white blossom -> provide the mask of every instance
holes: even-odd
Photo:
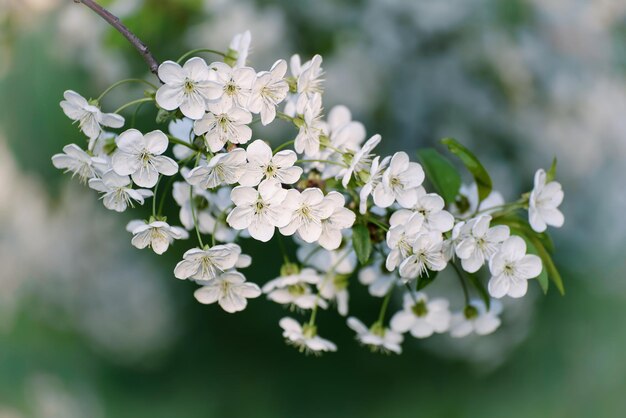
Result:
[[[386,265],[387,270],[392,271],[396,269],[413,251],[413,244],[418,235],[422,230],[424,218],[420,213],[407,211],[395,211],[390,218],[390,227],[386,235],[386,244],[391,251],[387,254]]]
[[[320,283],[321,278],[317,271],[311,268],[305,268],[300,270],[292,264],[287,264],[281,271],[281,276],[270,281],[265,284],[262,289],[264,293],[268,295],[268,299],[280,304],[287,305],[292,305],[301,309],[313,309],[316,305],[326,310],[327,306],[326,301],[313,292],[311,286]]]
[[[253,85],[256,80],[256,73],[253,68],[245,67],[240,67],[234,68],[223,62],[215,62],[209,65],[214,70],[215,78],[209,87],[211,100],[216,100],[220,107],[224,109],[230,108],[234,105],[246,110],[250,96]]]
[[[65,172],[71,172],[73,176],[78,176],[81,182],[84,183],[90,179],[96,177],[97,173],[97,162],[104,163],[107,162],[98,157],[94,157],[90,155],[75,144],[70,144],[63,147],[63,153],[56,154],[52,156],[52,162],[55,168],[65,170]]]
[[[384,297],[390,290],[397,281],[397,275],[383,269],[381,263],[379,262],[373,265],[365,267],[358,272],[358,279],[361,284],[368,286],[368,291],[371,296],[380,297]]]
[[[345,316],[348,314],[348,309],[349,293],[347,288],[348,286],[348,280],[349,276],[336,273],[332,271],[328,271],[324,276],[322,280],[317,284],[318,291],[320,296],[329,301],[335,301],[337,305],[337,310],[340,315]]]
[[[416,203],[406,208],[423,215],[425,228],[432,231],[446,232],[451,230],[454,225],[454,217],[444,209],[445,203],[442,197],[435,193],[426,193],[425,189],[421,186],[415,189],[416,199]]]
[[[301,325],[296,321],[289,317],[284,317],[279,322],[280,327],[283,329],[283,336],[289,344],[293,345],[303,352],[310,353],[318,353],[332,351],[336,351],[337,349],[336,345],[330,341],[318,336],[316,327],[308,324]]]
[[[296,152],[300,154],[304,153],[307,156],[313,156],[318,153],[320,146],[320,137],[323,133],[325,129],[325,123],[321,120],[322,102],[320,94],[314,94],[310,100],[306,101],[301,104],[299,103],[296,110],[298,115],[296,122],[299,127],[299,131],[294,141],[294,148]]]
[[[212,189],[224,184],[228,185],[237,183],[245,171],[246,157],[246,153],[243,149],[237,148],[229,152],[217,154],[210,159],[207,163],[201,164],[192,169],[186,177],[186,181],[190,184],[205,189]]]
[[[538,276],[542,270],[542,264],[541,260],[538,256],[531,254],[526,254],[526,244],[523,239],[518,236],[512,236],[503,242],[499,249],[490,260],[489,266],[492,276],[488,284],[488,289],[491,296],[497,298],[501,298],[506,295],[515,298],[520,298],[526,294],[528,284],[527,280]]]
[[[235,271],[229,271],[221,274],[194,292],[194,296],[199,303],[206,304],[211,304],[217,302],[223,310],[229,313],[233,313],[241,311],[245,309],[247,305],[247,299],[255,298],[261,295],[261,291],[257,284],[247,282],[244,275]]]
[[[379,185],[382,179],[384,171],[390,160],[390,157],[386,157],[380,162],[380,156],[376,156],[372,161],[369,172],[368,178],[367,180],[361,189],[359,195],[360,202],[359,207],[359,211],[362,215],[367,213],[368,198]]]
[[[220,244],[207,249],[193,248],[184,253],[183,260],[178,263],[174,270],[175,277],[179,279],[191,279],[204,282],[216,279],[219,275],[228,270],[234,268],[241,253],[241,248],[235,244]]]
[[[228,142],[235,144],[244,144],[248,142],[252,135],[252,131],[248,125],[252,120],[252,115],[246,110],[226,102],[222,101],[208,104],[208,113],[194,123],[194,133],[199,136],[204,135],[206,148],[212,152],[219,152],[225,145]]]
[[[122,176],[116,173],[111,169],[100,178],[93,178],[89,180],[89,186],[96,191],[103,193],[102,198],[105,208],[119,212],[125,211],[128,206],[133,206],[133,200],[140,204],[144,204],[144,199],[153,196],[153,191],[145,189],[133,189],[131,180],[129,176]]]
[[[543,169],[539,169],[536,173],[534,179],[534,187],[529,198],[529,221],[532,228],[537,232],[541,232],[545,231],[548,225],[556,227],[561,227],[564,223],[564,217],[562,213],[558,208],[564,198],[564,194],[560,183],[553,181],[547,182],[547,177],[546,173]]]
[[[65,114],[71,119],[79,123],[79,127],[90,140],[90,145],[102,133],[102,126],[114,128],[121,128],[124,124],[124,118],[120,115],[113,113],[102,113],[96,103],[90,103],[81,95],[71,90],[64,91],[64,100],[59,103]]]
[[[161,155],[166,151],[168,144],[168,140],[165,134],[157,129],[144,135],[136,129],[129,129],[121,134],[116,138],[117,150],[113,155],[112,160],[112,167],[118,175],[130,175],[134,183],[141,187],[151,188],[157,183],[159,174],[171,176],[178,172],[178,164],[169,157]]]
[[[330,216],[321,220],[322,231],[318,240],[319,245],[328,250],[335,250],[341,245],[342,239],[342,230],[352,227],[356,219],[356,215],[352,211],[345,207],[345,198],[340,192],[332,191],[323,198],[332,209]]]
[[[407,257],[399,266],[399,275],[406,281],[417,278],[425,274],[428,274],[428,270],[435,271],[441,271],[446,267],[447,263],[443,254],[442,249],[443,239],[441,233],[435,232],[426,232],[418,235],[412,246],[412,254]]]
[[[236,60],[234,67],[244,67],[246,63],[247,57],[249,53],[251,41],[251,34],[249,30],[245,31],[245,32],[235,35],[232,39],[229,46],[228,56],[233,56]]]
[[[187,61],[182,67],[178,63],[171,61],[166,61],[161,64],[158,69],[158,74],[159,78],[164,84],[157,90],[155,98],[158,105],[165,110],[172,111],[179,108],[183,115],[191,119],[197,120],[201,118],[206,110],[206,104],[207,100],[216,98],[211,89],[212,81],[215,77],[203,59],[198,57],[193,57]]]
[[[410,162],[409,157],[405,152],[397,152],[392,156],[389,166],[385,171],[380,182],[377,185],[373,192],[374,203],[381,208],[385,208],[390,206],[397,200],[400,205],[404,207],[410,207],[416,204],[417,195],[412,191],[420,186],[424,179],[424,172],[420,164],[414,162]]]
[[[251,187],[242,186],[238,186],[233,189],[231,193],[231,198],[236,207],[228,214],[227,221],[230,226],[237,230],[247,229],[252,237],[260,241],[266,242],[270,240],[274,234],[275,227],[282,227],[288,224],[291,218],[291,214],[281,205],[285,199],[288,191],[281,187],[280,183],[274,180],[265,180],[258,185],[258,190]]]
[[[323,81],[322,77],[324,73],[321,67],[322,61],[322,57],[319,55],[315,55],[311,60],[302,65],[300,72],[297,78],[297,91],[300,95],[299,101],[312,98],[314,95],[323,93],[322,83]]]
[[[279,229],[283,235],[292,235],[296,232],[306,242],[311,243],[317,241],[322,233],[322,219],[328,219],[335,209],[332,199],[325,199],[322,191],[318,188],[308,188],[301,192],[294,189],[288,190],[285,198],[281,206],[286,209],[290,216],[288,223]]]
[[[451,337],[460,338],[465,337],[473,332],[478,335],[487,335],[492,333],[500,326],[501,322],[499,316],[502,311],[502,304],[497,300],[490,300],[490,310],[487,310],[483,301],[477,299],[471,301],[469,305],[462,312],[454,313],[451,318],[450,333]]]
[[[290,150],[284,150],[272,155],[272,150],[263,140],[256,140],[246,147],[247,162],[245,173],[239,181],[242,186],[256,186],[264,179],[274,179],[283,184],[292,184],[298,181],[303,172],[302,168],[294,165],[297,159],[295,152]]]
[[[155,253],[160,255],[165,252],[175,239],[188,239],[188,232],[182,228],[170,225],[164,221],[152,220],[149,223],[142,220],[132,220],[127,225],[126,230],[134,235],[131,241],[132,245],[139,249],[150,247]]]
[[[492,218],[488,215],[482,215],[467,221],[460,229],[455,248],[456,255],[461,259],[461,263],[464,270],[470,273],[473,273],[479,270],[485,262],[489,260],[498,249],[502,242],[508,238],[510,234],[509,226],[503,225],[497,225],[493,227],[489,227]]]
[[[372,159],[372,155],[371,153],[376,146],[381,142],[381,135],[376,134],[366,141],[362,148],[355,153],[351,158],[349,166],[341,171],[338,176],[338,177],[342,178],[342,183],[343,187],[348,187],[348,184],[353,175],[358,173],[363,170],[369,170]]]
[[[362,344],[371,347],[373,351],[380,350],[384,352],[393,352],[400,355],[402,351],[401,345],[404,339],[403,335],[390,329],[385,328],[378,324],[374,324],[372,328],[367,328],[361,321],[354,317],[349,317],[347,321],[348,326],[357,333],[356,339]]]
[[[444,333],[449,329],[451,318],[451,314],[449,310],[449,302],[441,297],[430,301],[425,293],[417,292],[412,295],[409,292],[404,294],[403,310],[396,313],[391,319],[390,326],[393,331],[400,333],[404,333],[408,331],[416,338],[425,338],[429,337],[434,333]]]
[[[287,69],[287,63],[283,60],[277,60],[269,71],[265,71],[258,74],[256,80],[253,85],[251,95],[248,104],[248,109],[253,113],[261,115],[261,121],[263,125],[267,125],[275,119],[276,115],[276,106],[282,102],[286,97],[289,91],[289,85],[284,79]]]

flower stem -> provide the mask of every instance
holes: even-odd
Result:
[[[198,151],[195,146],[194,146],[190,143],[175,137],[169,134],[166,134],[166,135],[168,139],[171,143],[184,146],[195,151]]]
[[[201,48],[203,49],[195,49],[187,52],[177,59],[179,60],[175,61],[180,64],[184,59],[194,54],[202,52],[206,52],[215,54],[226,58],[226,54],[220,51],[215,50],[211,49]]]
[[[464,279],[464,275],[461,269],[453,262],[449,263],[452,265],[456,272],[463,289],[466,305],[469,305],[469,301],[470,301],[468,289]]]
[[[156,218],[156,205],[157,193],[160,182],[162,178],[162,175],[159,175],[157,182],[155,185],[154,192],[153,191],[152,210],[152,216]]]
[[[155,90],[157,90],[157,87],[153,84],[147,81],[142,79],[131,78],[129,79],[125,79],[117,82],[113,84],[105,90],[102,93],[96,100],[99,102],[103,97],[115,88],[121,85],[132,82],[143,83],[151,87]]]
[[[393,283],[386,295],[381,306],[377,322],[379,324],[382,326],[384,322],[384,317],[389,304],[390,299],[393,292]]]
[[[149,48],[133,33],[123,24],[120,22],[119,18],[101,6],[96,1],[90,0],[72,0],[76,3],[81,3],[83,4],[95,12],[127,39],[130,44],[140,53],[152,73],[158,76],[158,69],[159,63],[149,50]]]
[[[275,154],[286,147],[290,145],[294,144],[295,140],[290,140],[280,145],[275,149],[274,150],[274,154]]]
[[[381,228],[385,231],[389,231],[389,226],[374,218],[367,216],[366,215],[365,220],[372,223],[377,226]]]
[[[114,113],[118,113],[127,108],[134,105],[141,103],[150,102],[155,100],[152,98],[141,98],[143,99],[138,99],[125,104],[120,107],[113,112]]]
[[[294,118],[290,116],[283,112],[277,112],[276,114],[278,118],[291,122],[295,121],[294,120]]]
[[[335,165],[346,168],[348,167],[344,164],[339,162],[327,160],[319,159],[300,159],[302,160],[297,160],[296,163],[312,163],[317,162]]]

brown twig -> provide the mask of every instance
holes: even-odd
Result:
[[[72,0],[76,3],[82,3],[100,16],[126,38],[131,44],[141,55],[149,67],[151,72],[158,76],[158,68],[159,64],[146,45],[133,33],[123,24],[120,22],[119,18],[101,6],[96,1],[90,0]]]

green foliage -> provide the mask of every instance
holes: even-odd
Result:
[[[546,177],[546,181],[549,182],[553,181],[556,177],[557,160],[555,156],[554,158],[550,168],[547,172]]]
[[[425,171],[425,174],[436,190],[443,198],[447,204],[453,203],[459,191],[461,184],[461,178],[459,173],[450,161],[433,148],[426,148],[418,151],[418,157]]]
[[[452,138],[445,138],[440,141],[449,148],[450,152],[451,152],[459,157],[465,166],[472,175],[478,187],[479,202],[488,197],[492,189],[492,181],[488,173],[477,157],[464,146],[454,139]]]
[[[364,265],[368,262],[371,254],[372,249],[372,245],[369,230],[365,224],[359,223],[354,226],[352,232],[352,241],[355,252],[360,263]]]
[[[421,290],[432,283],[436,278],[439,272],[435,271],[427,270],[425,274],[420,276],[417,280],[417,290]]]

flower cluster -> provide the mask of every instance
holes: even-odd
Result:
[[[146,92],[146,97],[126,104],[113,113],[102,113],[98,100],[88,100],[69,90],[60,104],[67,116],[76,121],[88,139],[86,151],[73,143],[52,158],[54,166],[72,173],[102,195],[105,208],[119,212],[153,199],[150,219],[130,221],[131,245],[163,254],[176,240],[197,240],[174,268],[173,276],[200,284],[194,295],[201,304],[217,304],[228,313],[245,310],[249,299],[264,296],[298,314],[309,314],[304,322],[285,316],[279,324],[288,343],[306,352],[336,351],[336,345],[318,334],[317,313],[335,306],[339,314],[347,318],[353,277],[366,286],[372,297],[381,299],[378,315],[369,327],[352,315],[346,320],[359,342],[375,351],[401,353],[405,333],[419,339],[446,332],[455,337],[489,334],[499,328],[502,308],[497,298],[525,296],[529,280],[536,278],[545,292],[549,277],[562,292],[562,281],[549,255],[553,248],[545,227],[563,225],[563,216],[558,208],[564,196],[560,185],[554,180],[555,166],[536,172],[533,190],[508,204],[492,187],[488,173],[473,154],[454,139],[442,141],[465,164],[476,183],[462,186],[455,166],[434,149],[419,153],[421,165],[401,151],[386,157],[375,153],[382,136],[370,135],[345,106],[334,106],[325,114],[322,99],[324,91],[322,57],[317,55],[304,63],[297,54],[288,61],[278,60],[269,70],[259,71],[247,65],[250,33],[237,34],[221,61],[208,63],[200,57],[163,62],[157,70],[161,85]],[[280,275],[259,287],[239,271],[253,263],[240,247],[249,239],[265,242],[291,236],[297,249],[295,257],[285,253]],[[151,103],[158,109],[157,124],[167,124],[167,129],[143,133],[126,124],[118,112],[141,102]],[[447,297],[430,297],[424,290],[446,269],[458,276],[465,303],[454,311]],[[293,139],[277,146],[255,136],[254,123],[269,124],[280,120],[294,127]],[[168,195],[181,207],[176,227],[161,214]],[[388,318],[387,311],[400,293],[403,307]],[[124,128],[120,133],[108,132],[105,128]],[[434,191],[426,190],[426,177]],[[518,216],[526,209],[529,217]]]

